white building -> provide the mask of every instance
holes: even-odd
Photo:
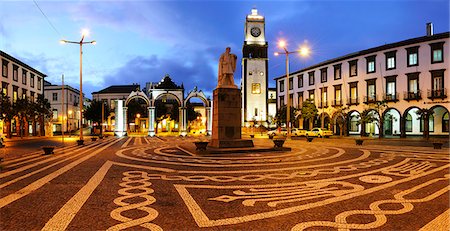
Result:
[[[80,125],[79,124],[80,113],[79,100],[80,94],[79,90],[67,85],[64,85],[64,100],[63,97],[62,85],[53,85],[49,82],[45,81],[44,86],[44,93],[45,97],[49,102],[51,106],[53,112],[52,123],[52,132],[55,133],[68,132],[72,132],[79,129]]]
[[[277,86],[277,107],[286,104],[287,100],[286,94],[289,90],[289,97],[293,106],[299,108],[306,99],[313,100],[319,111],[319,116],[312,122],[316,126],[328,128],[339,134],[339,129],[336,119],[343,115],[336,112],[343,106],[349,106],[347,120],[347,125],[344,129],[346,134],[381,134],[375,123],[365,124],[358,124],[358,116],[366,109],[373,108],[373,103],[383,100],[387,102],[387,108],[380,114],[372,111],[384,120],[381,135],[397,135],[403,137],[410,135],[422,135],[428,133],[432,135],[449,135],[449,114],[450,102],[447,97],[447,86],[450,81],[449,76],[449,32],[437,34],[433,34],[431,25],[427,25],[427,35],[360,51],[336,58],[290,73],[290,78],[287,84],[285,75],[275,78]],[[300,128],[309,129],[309,121],[305,121],[300,117],[298,124]],[[423,119],[419,116],[418,111],[431,112],[425,113]],[[422,121],[428,121],[428,125]]]
[[[268,83],[268,55],[267,57],[268,44],[265,38],[265,19],[263,16],[259,15],[257,9],[252,9],[251,14],[246,16],[245,29],[245,37],[243,49],[241,89],[242,93],[242,106],[243,126],[249,126],[250,121],[254,121],[258,124],[263,124],[267,126],[269,107],[268,102],[269,98]]]
[[[21,61],[0,50],[1,68],[1,89],[2,93],[10,98],[13,103],[20,98],[27,98],[35,102],[39,95],[43,95],[43,82],[46,75]],[[26,124],[25,135],[33,134],[36,135],[38,131],[42,131],[39,123],[34,130],[30,119]],[[19,131],[19,124],[14,118],[11,122],[11,129],[14,135]],[[6,126],[3,126],[3,121],[0,121],[0,127],[3,127],[3,132]]]

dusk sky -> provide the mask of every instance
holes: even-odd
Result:
[[[239,59],[235,77],[236,84],[240,84],[241,74],[241,61],[245,18],[254,6],[266,19],[266,35],[269,45],[269,80],[271,86],[275,86],[274,78],[285,74],[285,58],[272,55],[277,49],[276,44],[279,39],[286,39],[291,50],[297,49],[298,45],[307,42],[312,50],[311,56],[307,59],[294,55],[290,57],[291,71],[347,54],[385,44],[426,35],[426,22],[433,22],[435,34],[449,31],[449,0],[410,1],[406,0],[364,1],[212,1],[175,0],[169,1],[44,1],[40,0],[14,1],[2,1],[0,3],[0,49],[48,75],[47,80],[54,84],[61,84],[61,74],[65,74],[65,83],[79,89],[79,47],[74,44],[61,45],[59,39],[79,41],[81,37],[81,29],[88,28],[91,34],[85,40],[97,40],[97,45],[83,45],[83,90],[87,97],[92,98],[91,93],[112,85],[139,83],[143,88],[146,82],[158,82],[168,73],[177,84],[183,83],[187,93],[196,86],[204,91],[210,96],[217,83],[217,66],[219,57],[228,45]]]

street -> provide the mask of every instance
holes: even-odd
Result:
[[[354,230],[449,230],[450,157],[448,147],[437,151],[430,147],[420,147],[378,144],[367,144],[356,147],[350,140],[328,139],[315,139],[309,143],[303,139],[286,141],[285,145],[293,150],[286,152],[257,152],[214,154],[196,153],[192,142],[199,138],[162,137],[110,137],[80,146],[70,143],[55,149],[55,154],[45,156],[38,152],[7,159],[1,163],[0,182],[0,226],[2,230],[171,230]],[[258,138],[253,140],[257,147],[272,147],[272,141],[266,138]]]

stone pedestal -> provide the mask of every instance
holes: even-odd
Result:
[[[213,93],[213,105],[212,138],[209,146],[216,148],[230,148],[253,147],[253,143],[252,140],[241,140],[241,93],[239,89],[235,88],[216,88]]]

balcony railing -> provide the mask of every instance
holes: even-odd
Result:
[[[390,102],[394,102],[399,100],[399,94],[397,93],[391,94],[385,93],[383,96],[383,100]]]
[[[359,104],[359,99],[357,98],[349,98],[348,101],[348,105],[355,105]]]
[[[447,97],[447,90],[446,88],[443,88],[439,89],[428,89],[428,90],[427,94],[429,99],[442,98],[442,99]]]
[[[323,101],[319,102],[319,103],[318,107],[321,108],[327,108],[328,106],[328,101]]]
[[[377,101],[377,95],[373,95],[371,96],[365,96],[364,99],[364,103],[373,103]]]
[[[409,92],[405,91],[404,94],[404,99],[408,101],[409,100],[420,100],[422,98],[421,95],[421,91],[419,90],[416,92]]]
[[[334,100],[333,99],[332,104],[333,107],[342,106],[343,104],[342,100]]]

